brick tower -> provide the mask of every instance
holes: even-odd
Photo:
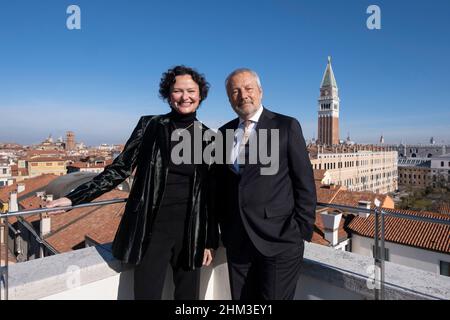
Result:
[[[328,57],[328,62],[322,81],[320,91],[320,96],[318,100],[318,137],[317,144],[334,145],[339,144],[339,107],[340,101],[338,93],[338,89],[331,64],[331,57]]]

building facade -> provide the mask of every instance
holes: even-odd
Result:
[[[431,144],[423,144],[409,145],[403,144],[397,145],[392,147],[397,150],[400,158],[428,158],[428,159],[433,157],[445,155],[450,148],[450,145],[440,144],[429,143]],[[432,137],[432,142],[434,142]]]
[[[398,167],[399,175],[399,186],[408,187],[419,189],[429,187],[444,187],[450,185],[450,154],[440,156],[436,156],[431,158],[400,158]]]
[[[331,178],[330,180],[332,184],[345,186],[349,191],[370,191],[383,194],[392,192],[398,189],[398,185],[397,152],[379,148],[378,150],[363,150],[351,149],[355,151],[348,151],[347,149],[341,150],[337,148],[333,150],[328,150],[320,149],[316,154],[312,154],[311,162],[313,169],[318,170],[326,169],[330,174]]]
[[[8,180],[10,180],[12,176],[11,171],[11,166],[7,163],[0,162],[0,187],[7,186],[8,184]]]
[[[66,164],[66,160],[59,158],[36,158],[34,159],[27,159],[26,163],[28,169],[29,177],[34,177],[39,176],[45,174],[64,175],[67,171]]]

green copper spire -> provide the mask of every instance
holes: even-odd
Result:
[[[331,64],[331,56],[329,56],[328,59],[328,63],[322,80],[321,87],[325,87],[329,86],[336,87],[337,89],[337,84],[334,75],[333,70]]]

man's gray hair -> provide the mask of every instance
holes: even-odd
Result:
[[[251,74],[255,77],[257,84],[260,89],[262,89],[260,78],[256,72],[248,68],[240,68],[233,71],[233,72],[228,75],[225,81],[225,86],[227,90],[228,88],[229,80],[234,76],[238,74],[245,73],[247,73],[246,72]]]

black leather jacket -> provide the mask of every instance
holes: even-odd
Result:
[[[113,255],[124,263],[139,264],[143,257],[152,235],[152,225],[161,203],[163,196],[167,177],[170,152],[169,119],[168,114],[156,116],[142,116],[122,152],[105,170],[90,181],[80,186],[67,195],[74,205],[88,202],[111,190],[127,178],[136,169],[135,176],[123,216],[116,234],[113,244]],[[205,248],[217,249],[218,245],[218,226],[213,214],[209,209],[213,205],[208,195],[209,173],[209,167],[205,164],[197,164],[192,185],[192,195],[190,220],[187,226],[185,238],[188,243],[185,266],[190,269],[201,267]],[[200,124],[199,128],[203,132],[208,129]]]

